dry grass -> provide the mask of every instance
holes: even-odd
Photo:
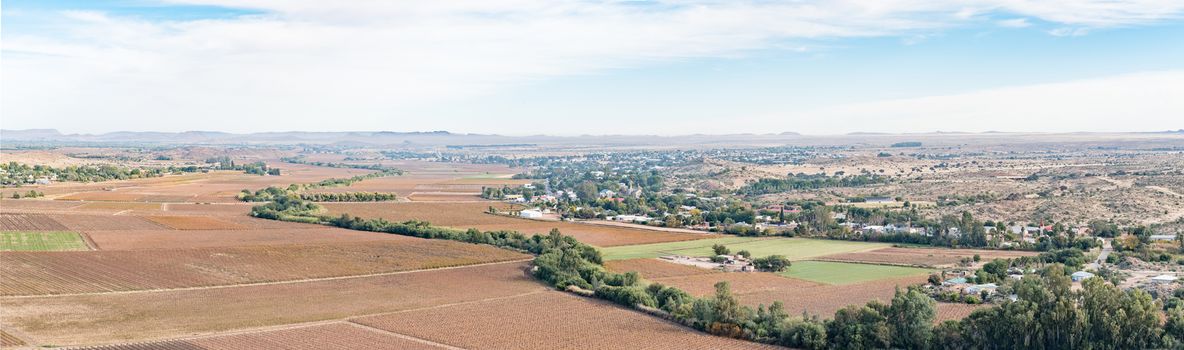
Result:
[[[555,290],[510,298],[355,319],[360,324],[466,349],[602,349],[640,347],[651,349],[770,349],[775,347],[750,342],[706,335],[643,313],[625,309],[603,301],[583,298]]]
[[[87,202],[74,209],[87,210],[158,210],[162,207],[160,203],[127,202],[126,202]]]

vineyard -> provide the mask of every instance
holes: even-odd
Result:
[[[89,249],[82,237],[77,232],[55,231],[0,231],[0,251],[60,251],[87,250]]]
[[[0,215],[0,231],[60,231],[69,230],[66,226],[46,215],[38,214],[14,214],[4,213]]]
[[[719,337],[689,331],[683,327],[640,312],[623,309],[613,304],[593,299],[588,299],[560,292],[549,291],[509,298],[355,319],[360,324],[466,349],[501,349],[522,348],[545,349],[600,349],[638,347],[650,349],[749,349],[776,348],[766,345]]]
[[[284,325],[428,308],[452,304],[494,299],[544,291],[545,287],[522,273],[527,263],[504,263],[488,265],[332,280],[202,289],[48,297],[6,298],[0,316],[7,326],[16,327],[42,344],[68,345],[143,341],[182,335]]]
[[[370,274],[467,265],[481,263],[523,259],[525,255],[488,246],[403,237],[399,240],[355,243],[154,250],[39,253],[13,252],[0,255],[4,262],[0,268],[0,275],[5,275],[5,283],[0,286],[0,295],[32,295],[86,293],[197,287],[269,282]]]
[[[287,227],[274,227],[262,229],[232,230],[204,230],[197,234],[189,234],[182,231],[167,229],[145,230],[109,230],[87,231],[87,234],[100,250],[133,250],[216,247],[238,247],[260,245],[279,245],[323,243],[327,244],[338,243],[401,240],[401,236],[382,234],[308,225],[295,225]]]
[[[173,229],[180,230],[238,230],[245,229],[246,227],[214,218],[203,216],[148,216],[146,219]]]
[[[243,333],[219,336],[204,337],[192,339],[110,345],[82,348],[89,350],[141,350],[145,349],[174,350],[208,349],[213,350],[240,350],[275,348],[280,347],[291,350],[350,349],[398,349],[421,350],[446,349],[406,339],[378,330],[347,323],[332,323],[283,329]]]

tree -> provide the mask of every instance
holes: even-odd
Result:
[[[717,255],[726,255],[730,254],[730,250],[725,246],[720,244],[715,244],[712,246],[713,252]]]
[[[910,288],[906,292],[897,288],[893,299],[886,315],[892,331],[892,345],[907,349],[924,349],[928,347],[932,335],[933,323],[936,313],[936,302],[930,297],[916,288]]]
[[[791,261],[784,256],[780,255],[771,255],[765,257],[754,259],[753,264],[756,268],[763,271],[780,272],[791,266]]]
[[[868,306],[850,305],[837,311],[834,318],[827,323],[827,334],[831,348],[842,349],[880,349],[889,347],[891,330],[885,317],[877,310]]]

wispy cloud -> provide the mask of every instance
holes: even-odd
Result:
[[[170,3],[252,9],[252,14],[226,18],[166,20],[114,15],[92,10],[18,15],[43,17],[53,30],[23,31],[6,26],[2,50],[23,55],[5,55],[3,83],[8,87],[0,99],[5,115],[61,122],[88,115],[115,121],[149,123],[144,127],[174,129],[186,122],[233,122],[241,128],[274,127],[277,119],[307,127],[309,120],[348,114],[357,125],[377,125],[400,116],[405,109],[486,93],[557,76],[576,75],[694,57],[731,57],[780,46],[808,52],[838,38],[898,37],[907,42],[957,26],[989,20],[993,15],[1022,16],[1074,28],[1072,34],[1095,28],[1145,24],[1179,17],[1184,8],[1180,1],[956,1],[942,2],[907,0],[861,1],[825,1],[621,2],[500,0],[343,2],[315,0],[177,0]]]
[[[1026,18],[1014,18],[1016,19],[1011,19],[996,21],[997,25],[1004,27],[1011,28],[1023,28],[1028,27],[1032,25]]]

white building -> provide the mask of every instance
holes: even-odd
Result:
[[[526,209],[528,210],[523,210],[519,212],[519,216],[525,218],[529,218],[533,219],[542,218],[543,212],[539,210],[535,209]]]
[[[1174,276],[1168,275],[1158,275],[1160,276],[1156,276],[1151,279],[1152,282],[1158,284],[1169,284],[1175,282],[1178,278]]]

